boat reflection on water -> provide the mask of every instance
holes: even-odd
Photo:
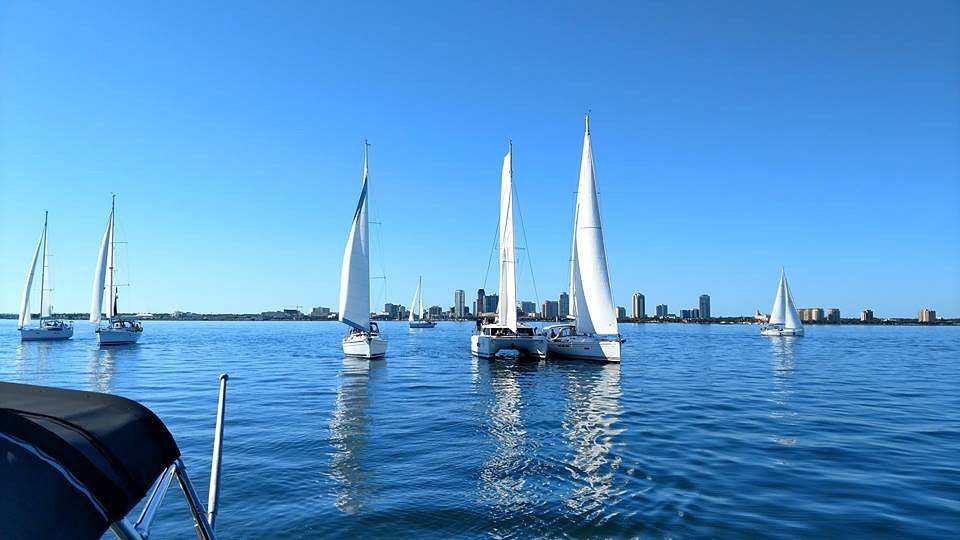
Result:
[[[567,405],[563,421],[563,429],[573,453],[567,463],[573,485],[565,503],[567,508],[581,519],[604,519],[606,506],[615,506],[625,491],[624,487],[617,489],[617,473],[621,464],[621,455],[614,451],[618,443],[615,438],[625,430],[619,425],[621,412],[620,404],[621,392],[619,363],[584,362],[562,363],[561,368],[567,378]]]
[[[376,490],[372,483],[369,470],[363,466],[363,452],[367,445],[370,419],[366,413],[370,402],[369,389],[371,381],[381,377],[386,363],[382,360],[370,360],[352,357],[344,357],[335,407],[330,423],[330,442],[334,449],[331,457],[330,470],[336,485],[334,495],[334,504],[340,511],[350,514],[354,514],[362,510],[368,497]]]
[[[792,337],[776,337],[771,340],[772,365],[773,369],[773,390],[772,401],[774,405],[770,414],[772,418],[776,419],[778,424],[783,426],[782,433],[774,434],[771,439],[777,444],[784,446],[793,446],[797,444],[797,439],[789,434],[796,422],[797,413],[791,407],[791,402],[794,392],[793,386],[794,366],[794,348],[800,345],[797,339]]]
[[[47,384],[47,373],[48,359],[51,352],[51,348],[62,344],[54,341],[22,341],[18,343],[15,361],[16,371],[20,380],[25,381],[30,381],[31,384]],[[31,368],[30,361],[32,358],[36,358],[36,365]]]
[[[115,373],[120,354],[128,351],[108,348],[103,348],[97,347],[90,350],[90,359],[88,367],[88,390],[97,392],[108,393],[113,393]]]

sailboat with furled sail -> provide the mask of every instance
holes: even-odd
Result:
[[[139,322],[134,318],[120,315],[117,285],[115,278],[115,196],[114,194],[106,229],[100,247],[93,282],[91,307],[89,321],[97,325],[96,333],[100,345],[119,345],[136,343],[142,335],[143,329]],[[104,310],[103,300],[106,292],[107,302]],[[104,320],[104,312],[106,325],[101,324]]]
[[[436,323],[429,319],[425,313],[423,308],[422,291],[422,277],[418,281],[418,285],[411,303],[408,322],[410,328],[432,328],[436,326]],[[419,316],[418,320],[415,315]]]
[[[586,121],[575,213],[571,254],[570,289],[572,323],[549,326],[543,330],[548,340],[550,354],[557,356],[619,362],[622,339],[619,335],[616,311],[613,299],[605,252],[603,230],[599,206],[588,114]]]
[[[27,275],[18,318],[18,328],[20,332],[22,341],[57,340],[69,339],[73,334],[73,328],[72,324],[52,317],[51,294],[52,290],[49,286],[48,281],[47,215],[45,211],[45,219],[42,233],[34,253]],[[40,306],[38,326],[32,326],[30,303],[31,292],[38,258],[41,262],[40,291]]]
[[[535,328],[518,322],[517,313],[516,282],[516,250],[514,236],[513,203],[512,146],[511,141],[502,166],[499,227],[499,296],[496,316],[493,322],[486,323],[479,318],[477,331],[471,337],[471,354],[484,358],[494,358],[500,353],[541,359],[547,356],[547,342],[545,337],[536,334]]]
[[[377,323],[370,320],[370,291],[368,213],[368,152],[369,144],[364,141],[364,160],[360,198],[355,212],[344,252],[341,272],[339,306],[339,320],[351,327],[342,342],[344,355],[368,358],[383,357],[387,349],[387,340],[380,333]]]
[[[784,271],[781,268],[781,274],[777,292],[768,323],[761,329],[761,334],[767,336],[804,336],[804,329],[792,298]]]

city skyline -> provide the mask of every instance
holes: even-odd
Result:
[[[0,6],[0,101],[4,122],[0,128],[0,312],[16,312],[30,255],[48,209],[55,310],[76,313],[89,309],[90,281],[112,191],[117,193],[120,279],[121,309],[137,312],[258,312],[291,305],[335,305],[341,256],[360,180],[363,138],[371,140],[372,275],[388,277],[374,282],[371,308],[408,300],[422,273],[426,303],[447,306],[452,291],[496,290],[496,275],[485,276],[496,215],[498,171],[508,137],[514,140],[518,200],[519,296],[535,302],[558,299],[569,278],[569,248],[584,111],[590,111],[610,271],[616,305],[629,307],[633,292],[644,291],[647,304],[692,308],[705,290],[717,315],[769,311],[780,266],[787,268],[798,304],[908,318],[927,306],[943,318],[960,315],[960,181],[959,131],[960,41],[954,26],[960,6],[925,2],[905,12],[896,3],[807,3],[790,9],[759,3],[739,7],[622,5],[616,18],[560,7],[545,13],[533,6],[512,6],[510,20],[502,21],[506,3],[474,7],[326,6],[230,6],[228,22],[219,8],[200,6],[37,5],[12,2]],[[432,34],[414,37],[428,11]]]

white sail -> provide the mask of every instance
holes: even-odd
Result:
[[[31,319],[30,308],[30,296],[36,264],[38,259],[46,232],[46,227],[38,242],[26,278],[21,303],[18,321],[18,329],[21,329],[29,323]]]
[[[786,289],[786,278],[782,269],[775,300],[773,305],[768,323],[770,326],[783,325],[785,322],[786,301],[785,297]]]
[[[97,323],[101,320],[104,285],[107,272],[107,268],[108,254],[112,261],[110,253],[112,250],[113,211],[111,211],[99,251],[93,282],[91,304],[89,319],[90,323]]]
[[[506,326],[515,332],[517,328],[516,297],[516,266],[512,195],[512,144],[511,142],[503,162],[500,207],[499,237],[500,255],[500,272],[498,296],[497,321],[500,325]]]
[[[413,298],[410,305],[408,322],[414,322],[415,318],[415,312],[420,314],[422,317],[422,310],[421,289],[422,279],[418,281],[418,286],[416,290]],[[419,300],[421,310],[417,311],[417,306]]]
[[[112,209],[110,217],[109,234],[109,239],[107,247],[105,286],[107,304],[105,307],[106,318],[111,319],[117,315],[116,310],[115,263],[115,244],[114,240],[115,230],[115,214]]]
[[[796,330],[801,329],[803,326],[796,308],[792,299],[787,281],[784,274],[783,281],[783,286],[786,301],[784,310],[785,314],[784,323],[784,328]]]
[[[605,252],[602,224],[599,205],[589,126],[589,117],[587,117],[585,130],[577,197],[574,226],[574,244],[572,252],[572,267],[571,294],[575,308],[577,333],[607,335],[618,334],[616,311],[612,294]]]
[[[369,250],[367,197],[368,191],[368,166],[367,147],[365,142],[363,174],[361,192],[345,248],[341,272],[339,307],[339,320],[355,328],[366,331],[370,329],[369,319],[370,315]]]

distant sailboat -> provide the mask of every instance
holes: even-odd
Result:
[[[544,358],[548,355],[546,338],[536,334],[534,328],[517,321],[516,276],[516,262],[513,211],[512,148],[512,142],[505,157],[502,168],[499,227],[499,267],[500,271],[497,314],[494,322],[485,324],[482,319],[478,319],[478,330],[471,337],[471,353],[484,358],[496,357],[501,351],[513,351],[515,355]]]
[[[118,294],[115,276],[115,243],[114,239],[115,221],[115,195],[112,202],[107,226],[102,240],[93,281],[92,297],[89,321],[97,325],[96,333],[100,345],[119,345],[136,343],[142,334],[143,330],[139,322],[133,317],[123,317],[120,313],[118,305]],[[107,296],[107,303],[105,311],[107,325],[101,325],[103,313],[103,303],[105,291]]]
[[[422,297],[422,277],[418,281],[418,286],[412,301],[411,304],[409,316],[409,328],[432,328],[436,326],[436,323],[431,320],[424,313]],[[415,320],[415,314],[420,316],[419,320]]]
[[[339,320],[351,328],[342,341],[344,355],[373,358],[385,355],[388,342],[380,333],[377,323],[370,320],[370,290],[368,216],[368,144],[364,142],[364,161],[361,192],[344,251],[340,283]]]
[[[787,282],[785,273],[782,269],[775,299],[768,323],[762,327],[761,334],[767,336],[804,336],[804,329],[798,313],[795,307]]]
[[[622,339],[619,335],[616,308],[614,304],[606,258],[594,166],[588,116],[587,115],[578,186],[571,257],[570,285],[571,313],[574,323],[544,327],[551,355],[619,362]]]
[[[18,321],[18,329],[21,334],[21,341],[46,340],[62,340],[69,339],[73,334],[73,324],[52,317],[51,292],[47,282],[48,257],[47,244],[47,213],[45,212],[44,226],[29,268],[22,297]],[[36,327],[31,326],[30,296],[36,267],[39,258],[41,262],[40,301],[40,318]]]

